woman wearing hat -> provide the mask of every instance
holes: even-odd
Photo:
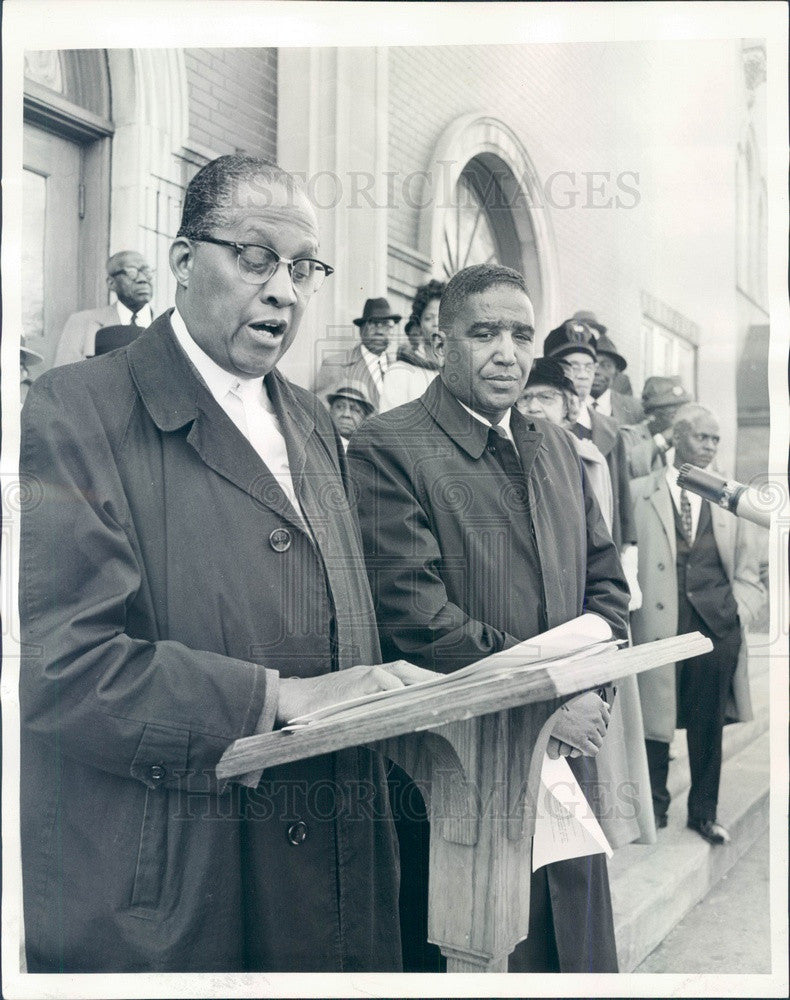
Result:
[[[439,365],[433,350],[432,339],[438,328],[438,316],[440,299],[446,283],[436,280],[430,282],[418,288],[412,304],[412,315],[406,328],[411,347],[402,346],[398,351],[397,358],[385,375],[379,409],[382,412],[419,398],[438,373]]]
[[[633,675],[619,680],[606,739],[596,761],[598,773],[598,791],[601,800],[600,823],[612,847],[617,848],[631,842],[654,843],[656,838],[640,701],[636,679]],[[534,363],[517,408],[530,419],[543,418],[570,431],[576,422],[580,403],[575,387],[558,362],[550,358],[537,358]],[[611,532],[613,512],[613,493],[606,459],[591,440],[579,438],[570,433],[607,525]],[[619,790],[628,787],[634,795],[627,815],[618,799]]]

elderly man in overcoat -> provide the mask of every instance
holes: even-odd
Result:
[[[687,462],[704,469],[713,462],[719,444],[718,422],[707,408],[690,402],[679,408],[673,420],[674,464],[631,482],[639,541],[639,576],[644,598],[642,608],[631,617],[635,644],[697,630],[713,640],[711,653],[651,670],[638,676],[656,822],[659,827],[667,826],[669,747],[676,727],[686,728],[691,778],[687,807],[687,824],[713,845],[727,842],[730,834],[716,819],[722,756],[722,729],[725,722],[745,721],[752,718],[747,669],[747,648],[743,630],[760,614],[766,594],[759,575],[759,551],[755,536],[759,529],[677,486],[678,469]]]
[[[306,710],[426,676],[411,664],[382,665],[357,525],[346,499],[346,463],[328,413],[316,397],[288,383],[275,366],[294,340],[305,306],[331,268],[317,259],[318,235],[314,209],[292,176],[254,157],[226,156],[207,164],[190,183],[170,260],[177,284],[176,305],[124,350],[44,374],[31,389],[23,414],[21,469],[38,490],[23,517],[19,600],[25,655],[21,665],[23,881],[28,970],[32,972],[337,971],[399,969],[398,866],[382,760],[368,749],[351,749],[219,785],[214,767],[232,740],[269,729]]]
[[[534,351],[534,314],[521,274],[497,265],[481,265],[464,269],[451,279],[442,298],[435,344],[442,371],[419,399],[367,420],[351,440],[348,450],[383,649],[431,669],[447,673],[589,611],[603,616],[618,637],[626,636],[628,592],[617,552],[567,432],[543,420],[528,421],[514,408],[527,379]],[[529,936],[510,958],[513,971],[617,971],[606,859],[596,855],[541,868],[532,878]],[[563,712],[554,736],[567,752],[573,743],[562,728],[578,713],[579,729],[608,718],[608,707],[591,691]],[[597,731],[594,746],[583,740],[584,755],[570,762],[584,786],[596,784],[595,760],[604,729]],[[404,879],[420,864],[419,852],[402,860]]]

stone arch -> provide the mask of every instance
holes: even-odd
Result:
[[[420,249],[431,259],[432,274],[441,278],[442,244],[444,236],[444,213],[452,201],[461,175],[474,160],[491,172],[512,211],[512,222],[520,243],[520,265],[529,285],[531,276],[539,275],[540,296],[536,306],[536,320],[539,329],[548,329],[547,323],[559,313],[559,279],[556,243],[548,214],[543,204],[542,190],[537,172],[522,141],[508,125],[491,115],[477,113],[463,116],[455,120],[439,138],[428,167],[428,182],[431,195],[421,211],[419,234]]]

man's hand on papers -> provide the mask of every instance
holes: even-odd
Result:
[[[585,756],[596,756],[602,745],[610,719],[610,707],[596,692],[587,692],[572,699],[563,705],[557,716],[549,743],[548,754],[553,760],[558,756],[574,756],[562,751],[562,743],[575,748]],[[552,746],[552,738],[558,742],[558,747]]]
[[[403,660],[399,660],[385,664],[368,666],[362,665],[309,678],[280,678],[278,703],[275,725],[280,727],[290,720],[340,702],[385,690],[402,687],[436,677],[435,672],[424,669]]]

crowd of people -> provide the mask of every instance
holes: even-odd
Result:
[[[368,297],[354,323],[360,338],[345,355],[324,359],[312,394],[283,378],[276,364],[295,341],[303,311],[334,268],[319,259],[317,217],[294,177],[256,158],[234,155],[209,162],[188,186],[169,262],[177,283],[175,306],[151,321],[152,275],[141,255],[125,251],[108,261],[108,280],[119,305],[75,315],[67,322],[54,367],[31,386],[23,412],[21,468],[42,482],[42,499],[23,516],[20,610],[26,654],[21,669],[23,875],[28,971],[439,971],[444,959],[426,940],[428,815],[424,809],[398,810],[410,777],[365,748],[343,751],[218,784],[213,769],[229,743],[335,702],[448,673],[589,612],[604,618],[615,637],[639,643],[693,630],[712,638],[712,653],[617,682],[556,703],[548,754],[567,759],[613,847],[653,841],[667,821],[669,746],[678,725],[687,731],[691,781],[687,825],[713,846],[729,840],[717,814],[724,723],[750,716],[744,631],[764,603],[756,541],[744,522],[677,486],[680,465],[713,466],[719,441],[718,422],[674,376],[651,376],[634,399],[626,359],[593,313],[582,309],[544,336],[543,357],[535,358],[535,318],[524,276],[497,263],[466,267],[445,283],[434,280],[417,289],[405,328],[385,297]],[[509,958],[512,971],[617,972],[616,944],[605,855],[597,854],[546,865],[531,875],[529,934]],[[311,808],[311,788],[332,786],[336,809]],[[345,806],[360,788],[377,807],[364,815]],[[635,791],[626,814],[615,800],[624,781]]]

